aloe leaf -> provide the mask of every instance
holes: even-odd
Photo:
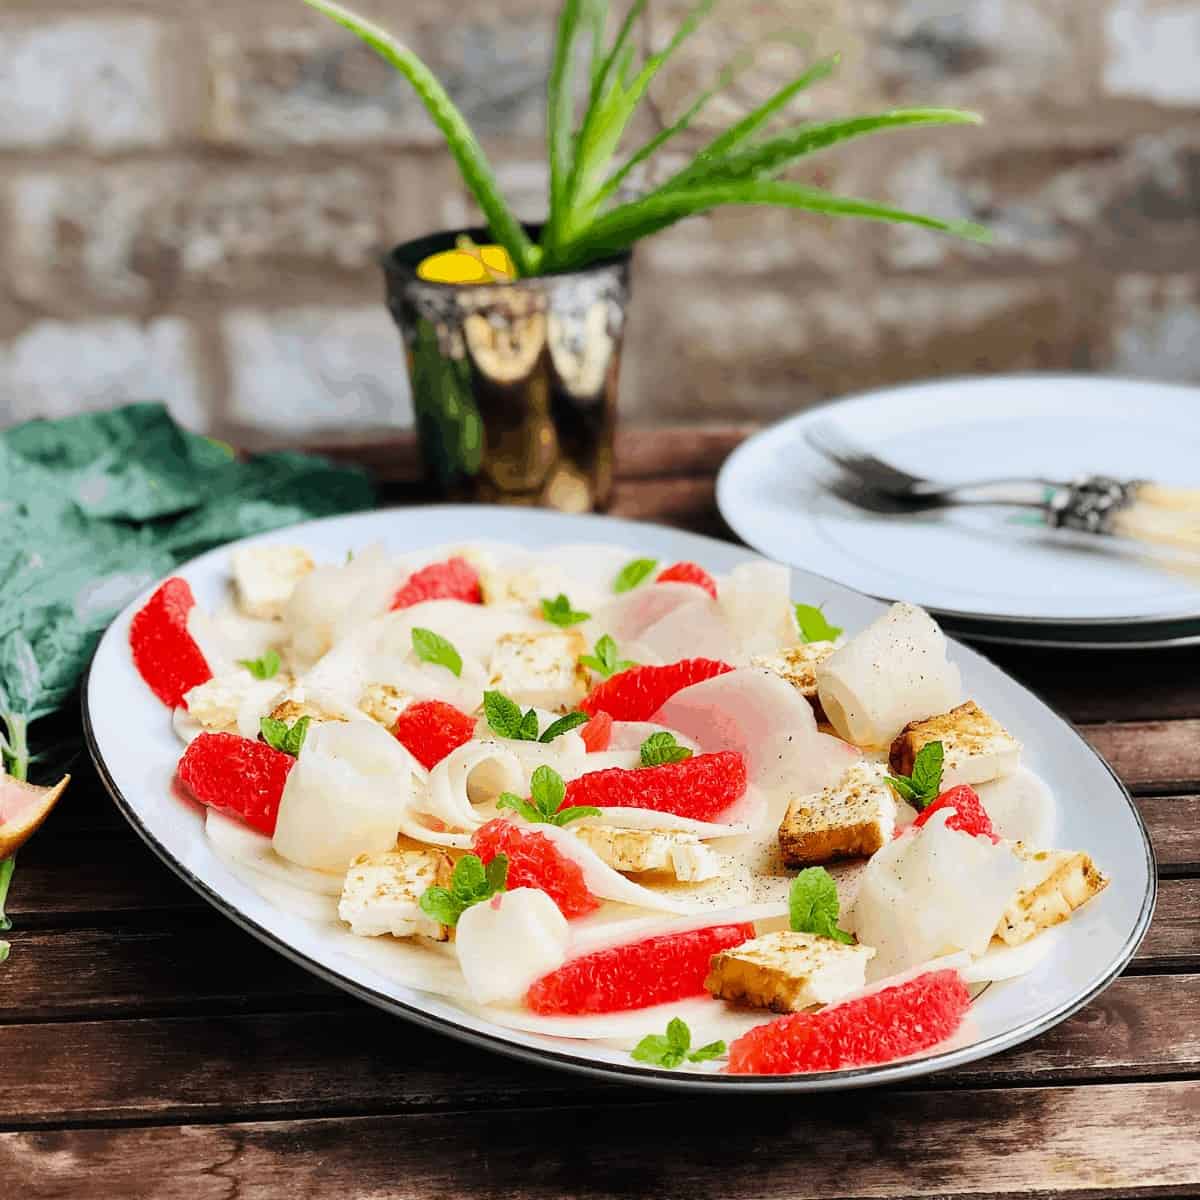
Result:
[[[550,181],[549,224],[545,240],[552,245],[556,242],[559,225],[559,215],[563,210],[565,195],[573,167],[574,94],[573,89],[575,43],[585,19],[584,7],[595,8],[584,0],[564,0],[558,23],[554,57],[548,82],[546,131]]]
[[[711,157],[702,163],[699,158],[683,172],[663,185],[664,189],[746,179],[765,179],[777,174],[805,156],[847,140],[889,129],[907,126],[932,125],[979,124],[981,119],[977,114],[953,109],[920,108],[899,110],[802,126],[723,157]]]
[[[647,0],[635,0],[627,12],[612,45],[598,72],[593,73],[589,110],[596,105],[607,86],[609,78],[619,63],[628,61],[627,55],[632,49],[629,42],[636,21],[645,7]],[[618,79],[623,78],[623,70],[618,70]]]
[[[558,236],[565,240],[590,223],[598,208],[594,198],[580,203],[580,196],[592,197],[599,188],[628,124],[654,77],[691,35],[714,6],[716,0],[699,0],[689,11],[666,47],[648,58],[632,81],[626,81],[624,68],[613,73],[613,66],[627,60],[627,50],[611,55],[600,95],[590,104],[577,141],[575,160],[563,208],[563,219],[555,223]]]
[[[747,143],[758,130],[797,95],[820,80],[829,76],[840,62],[840,56],[835,55],[819,61],[781,88],[757,108],[752,111],[701,150],[692,164],[677,176],[673,183],[689,182],[694,169],[711,160],[723,157]]]
[[[676,121],[662,130],[636,150],[624,164],[607,179],[591,201],[597,208],[616,191],[635,168],[651,157],[668,142],[689,127],[691,123],[715,96],[731,85],[753,60],[753,51],[738,56],[724,68],[716,83],[700,95]]]
[[[445,138],[465,181],[479,204],[493,236],[508,252],[522,275],[535,274],[540,266],[541,252],[530,240],[501,194],[490,163],[466,121],[436,77],[408,47],[381,28],[331,0],[303,0],[310,6],[349,30],[404,75],[416,92]]]
[[[823,214],[911,224],[980,241],[988,240],[987,230],[975,223],[948,221],[860,199],[842,196],[788,181],[740,180],[659,191],[616,208],[597,219],[579,236],[563,247],[554,269],[569,269],[624,250],[637,241],[680,220],[725,205],[770,205],[795,208]]]

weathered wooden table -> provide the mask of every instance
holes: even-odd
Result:
[[[48,826],[22,852],[11,896],[13,955],[0,971],[0,1197],[128,1198],[501,1197],[649,1196],[658,1197],[1075,1196],[1200,1195],[1200,653],[1176,651],[1119,656],[1006,650],[992,656],[1076,720],[1133,791],[1156,843],[1162,879],[1156,918],[1130,969],[1102,997],[1048,1034],[1014,1051],[904,1088],[828,1096],[714,1099],[635,1089],[533,1068],[469,1048],[364,1006],[303,973],[208,908],[151,855],[119,818],[86,763]],[[712,503],[714,469],[745,430],[727,429],[622,439],[616,513],[728,536]],[[390,499],[415,499],[408,450],[340,451],[382,466]]]

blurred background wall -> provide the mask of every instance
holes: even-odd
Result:
[[[637,421],[767,419],[836,394],[889,381],[958,372],[1065,368],[1200,381],[1200,0],[726,0],[655,94],[654,119],[666,119],[737,50],[785,29],[808,35],[807,49],[771,42],[762,49],[760,83],[741,87],[713,115],[733,115],[812,53],[842,51],[842,71],[794,111],[825,115],[918,102],[975,106],[989,118],[983,129],[912,131],[854,144],[813,160],[803,177],[833,188],[991,224],[997,244],[983,249],[925,233],[758,210],[729,211],[679,227],[641,247],[622,394],[626,416]],[[408,423],[410,411],[399,340],[382,305],[376,254],[395,240],[472,219],[472,207],[418,102],[398,79],[341,31],[289,0],[4,0],[0,20],[0,424],[136,399],[164,398],[185,424],[260,444],[327,434],[353,436]],[[363,0],[360,6],[402,35],[435,67],[478,130],[522,216],[537,218],[543,205],[542,100],[557,0]],[[651,0],[642,38],[662,39],[680,3]]]

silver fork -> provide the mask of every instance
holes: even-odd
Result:
[[[915,511],[964,505],[1001,505],[1033,508],[1042,511],[1050,525],[1096,533],[1112,533],[1115,515],[1133,503],[1143,482],[1136,480],[1120,480],[1104,475],[1086,475],[1070,481],[1052,480],[1038,477],[990,479],[960,483],[937,481],[909,473],[883,460],[849,439],[829,420],[813,423],[805,432],[805,439],[815,450],[853,476],[866,492],[864,506],[870,507],[872,498],[884,497],[901,510]],[[854,501],[854,494],[841,489],[838,493]]]

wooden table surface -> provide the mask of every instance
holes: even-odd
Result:
[[[1128,971],[1103,996],[1049,1033],[1012,1051],[905,1087],[811,1097],[719,1098],[680,1096],[538,1069],[470,1048],[385,1015],[310,977],[212,911],[157,861],[119,817],[86,762],[47,827],[22,851],[10,898],[12,955],[0,972],[0,1196],[292,1200],[301,1197],[685,1197],[1066,1196],[1200,1195],[1200,653],[1182,651],[1120,655],[993,649],[988,654],[1075,720],[1131,789],[1155,839],[1162,882],[1153,926]],[[714,469],[746,430],[725,428],[620,438],[616,513],[729,537],[713,505]],[[409,447],[338,450],[380,468],[388,499],[416,499]]]

